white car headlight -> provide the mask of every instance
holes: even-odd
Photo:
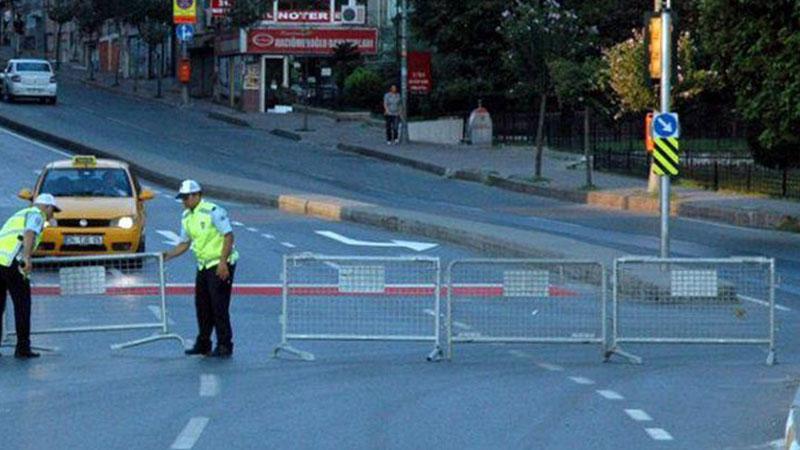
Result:
[[[124,229],[130,229],[132,228],[134,224],[134,220],[132,217],[126,216],[118,219],[114,221],[114,226]]]

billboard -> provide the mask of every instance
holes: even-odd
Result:
[[[410,51],[408,54],[408,85],[410,93],[415,94],[427,94],[432,91],[431,52],[422,52]]]
[[[354,44],[360,53],[370,55],[376,54],[378,49],[378,30],[374,28],[337,28],[333,29],[317,28],[261,28],[248,31],[246,53],[297,55],[331,55],[337,45],[347,42]]]
[[[173,0],[173,22],[176,24],[195,24],[197,20],[197,0]]]

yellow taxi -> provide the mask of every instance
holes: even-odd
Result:
[[[145,213],[144,202],[155,197],[152,191],[142,189],[137,179],[126,163],[107,159],[98,159],[93,156],[79,155],[71,159],[52,162],[44,167],[32,191],[28,189],[20,190],[18,197],[30,201],[41,193],[49,193],[56,197],[62,212],[56,213],[54,221],[45,227],[42,241],[34,255],[41,256],[132,253],[145,251]]]

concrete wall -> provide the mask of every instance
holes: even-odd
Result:
[[[463,119],[457,118],[447,118],[429,121],[409,122],[409,137],[411,141],[441,144],[457,144],[461,142],[463,138],[464,128],[464,123]]]

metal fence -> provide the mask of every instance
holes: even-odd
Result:
[[[453,344],[470,343],[590,343],[602,345],[605,351],[606,321],[606,272],[601,263],[587,261],[504,259],[471,259],[453,261],[447,269],[447,293],[446,324],[448,340],[447,358],[452,358]]]
[[[622,350],[620,345],[625,343],[648,344],[744,344],[763,345],[768,348],[767,364],[773,364],[775,355],[774,336],[775,331],[774,302],[775,277],[774,260],[765,258],[728,258],[724,259],[627,257],[615,260],[613,274],[613,326],[611,347],[606,356],[618,354],[638,363],[642,359]]]
[[[117,332],[153,329],[155,333],[149,337],[110,346],[116,350],[163,340],[177,340],[183,347],[184,341],[180,336],[170,332],[167,314],[164,263],[161,253],[145,254],[46,258],[34,259],[34,266],[31,276],[32,306],[31,335],[64,334],[95,332]],[[4,316],[4,330],[8,330],[8,324]]]
[[[285,256],[283,270],[283,296],[281,320],[281,343],[273,350],[276,356],[283,351],[311,361],[314,354],[296,349],[290,345],[290,340],[413,341],[431,342],[435,345],[428,359],[438,358],[441,354],[440,337],[440,262],[438,258],[418,257],[364,257],[304,254]]]

